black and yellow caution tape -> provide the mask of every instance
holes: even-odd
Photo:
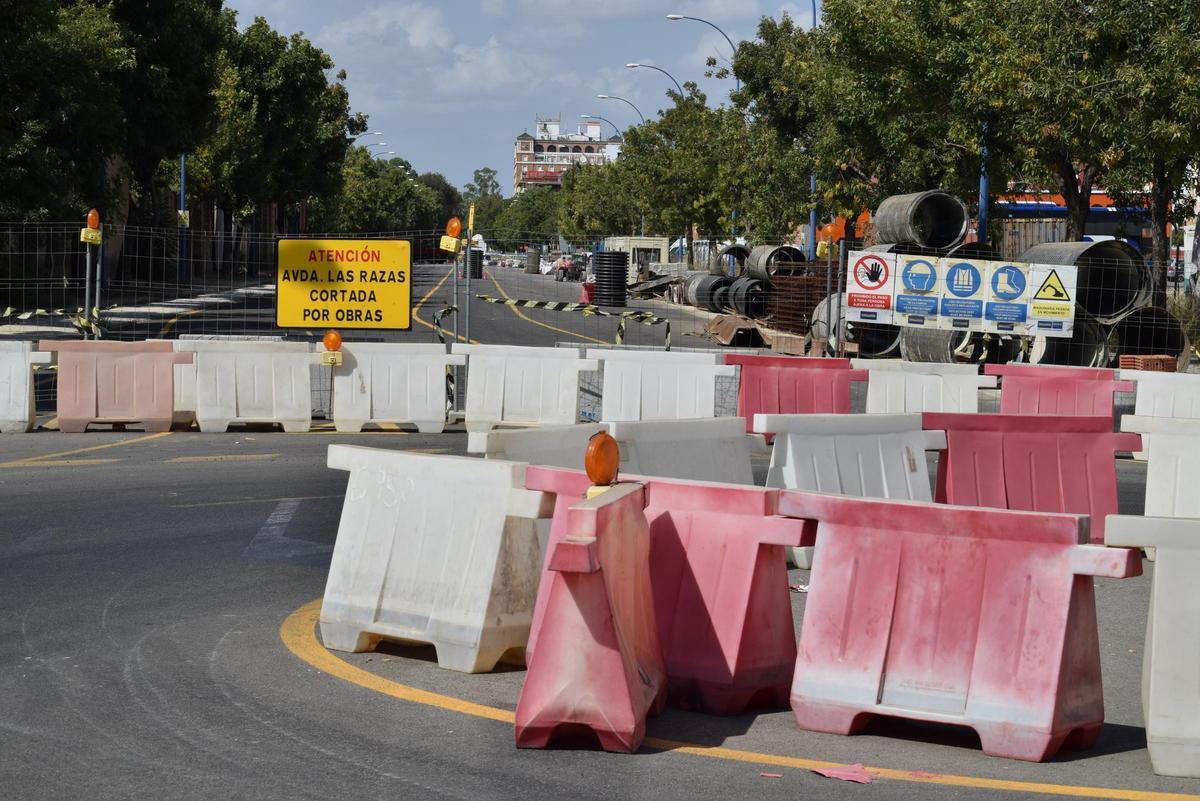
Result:
[[[657,325],[664,325],[665,334],[664,349],[669,351],[671,347],[671,331],[670,322],[667,318],[658,317],[647,311],[608,312],[595,305],[571,302],[530,300],[506,298],[498,298],[487,295],[476,295],[477,298],[488,303],[524,308],[535,308],[556,311],[578,312],[586,316],[596,316],[613,317],[619,319],[615,340],[615,344],[624,344],[626,326],[626,322],[634,322],[652,326]]]
[[[446,376],[446,402],[448,411],[453,411],[455,406],[455,369],[453,365],[447,365],[445,372]],[[449,305],[434,313],[432,322],[434,331],[440,343],[445,344],[445,339],[440,322],[443,317],[457,312],[457,305]]]
[[[69,319],[72,325],[81,332],[90,333],[99,338],[103,334],[104,328],[101,319],[101,308],[93,307],[89,316],[82,307],[71,310],[63,308],[57,309],[46,309],[40,308],[28,311],[19,311],[13,307],[7,307],[0,314],[0,320],[28,321],[38,317],[65,317]],[[103,309],[107,311],[117,308],[115,304]]]

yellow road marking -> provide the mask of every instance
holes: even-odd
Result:
[[[451,450],[448,448],[422,448],[418,449],[405,449],[405,452],[415,453],[434,454],[448,453]]]
[[[169,436],[171,432],[161,432],[139,437],[99,445],[29,457],[25,457],[7,462],[0,462],[0,468],[15,463],[46,460],[64,456],[68,456],[110,448],[135,444]]]
[[[165,463],[187,463],[210,462],[231,462],[268,460],[277,457],[278,453],[266,453],[262,454],[230,454],[199,456],[182,456],[169,459]]]
[[[461,335],[457,335],[452,331],[440,326],[435,326],[421,318],[418,313],[421,308],[445,283],[457,269],[457,265],[454,265],[442,278],[439,282],[422,297],[413,308],[412,313],[413,319],[425,326],[436,331],[440,329],[443,332],[458,340],[462,340],[474,344],[479,344],[478,340],[469,340],[465,337]]]
[[[196,315],[208,310],[204,308],[200,308],[184,312],[169,319],[160,331],[157,337],[162,338],[174,327],[181,318]]]
[[[335,656],[317,640],[315,629],[320,613],[321,599],[317,599],[292,612],[282,623],[279,632],[282,641],[291,653],[307,664],[334,677],[393,698],[508,724],[514,724],[514,712],[424,690],[387,679],[353,665]],[[1123,801],[1200,801],[1200,795],[1086,786],[1063,785],[947,774],[936,774],[889,768],[866,767],[867,772],[875,777],[913,783],[1072,797],[1119,799]],[[721,760],[807,770],[844,767],[844,763],[798,758],[648,737],[644,741],[647,748]]]
[[[607,341],[593,338],[578,332],[556,327],[533,319],[529,317],[518,308],[514,306],[507,306],[507,308],[520,318],[534,325],[553,331],[589,341],[598,344],[604,345],[613,344]],[[511,299],[495,277],[495,273],[489,273],[489,277],[503,298],[506,300]]]
[[[399,424],[388,422],[380,422],[376,423],[377,427],[383,430],[388,431],[401,431]]]
[[[173,504],[171,508],[193,508],[230,505],[262,503],[276,503],[284,501],[299,501],[333,499],[342,499],[345,495],[339,494],[332,495],[310,496],[255,498],[234,499],[222,501],[199,502],[193,503]]]
[[[120,461],[120,459],[86,459],[43,461],[28,459],[0,463],[0,468],[56,467],[67,466],[71,467],[109,464]]]

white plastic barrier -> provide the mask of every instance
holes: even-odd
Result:
[[[224,432],[232,423],[280,423],[286,432],[305,432],[310,429],[312,412],[310,365],[319,364],[320,355],[312,352],[310,343],[292,342],[181,340],[176,343],[176,351],[195,352],[196,384],[196,419],[202,432]]]
[[[723,353],[685,353],[661,351],[634,351],[589,349],[586,356],[603,362],[602,420],[608,422],[648,420],[681,420],[713,417],[715,413],[715,381],[718,376],[734,376],[736,368],[731,365],[723,365]]]
[[[1200,595],[1194,591],[1200,577],[1200,519],[1109,515],[1106,522],[1105,544],[1109,546],[1154,548],[1160,555],[1154,570],[1143,660],[1142,699],[1148,749],[1155,774],[1200,778]]]
[[[1191,419],[1200,418],[1200,375],[1134,370],[1118,370],[1118,378],[1136,381],[1134,414],[1140,417]],[[1149,445],[1143,439],[1143,450],[1133,453],[1133,459],[1144,460],[1149,459]]]
[[[335,444],[328,451],[328,467],[351,472],[319,620],[325,646],[344,651],[370,650],[382,637],[433,644],[442,668],[474,673],[491,670],[507,652],[524,655],[542,563],[533,521],[553,514],[553,496],[524,489],[525,464],[465,457],[430,455]]]
[[[421,433],[441,433],[445,427],[447,411],[446,370],[448,366],[466,364],[466,355],[449,355],[445,344],[344,343],[341,348],[343,364],[333,369],[333,391],[332,416],[338,432],[359,432],[366,423],[413,423]]]
[[[750,455],[755,439],[745,433],[744,418],[707,418],[697,420],[590,423],[522,430],[496,431],[469,436],[468,451],[496,458],[571,469],[583,469],[585,452],[589,441],[596,433],[607,430],[618,442],[621,454],[620,474],[750,485],[754,483]]]
[[[1144,514],[1148,516],[1200,518],[1200,494],[1194,485],[1195,476],[1200,475],[1200,419],[1180,419],[1165,417],[1145,417],[1138,415],[1127,415],[1121,418],[1121,431],[1141,434],[1144,451],[1152,454],[1148,461],[1145,485],[1146,489]]]
[[[630,421],[608,423],[610,433],[618,442],[621,453],[621,471],[626,474],[749,485],[754,483],[750,457],[751,447],[755,439],[748,435],[744,418],[727,417],[684,420]]]
[[[189,426],[196,421],[196,359],[189,363],[174,365],[174,405],[173,424]],[[180,335],[178,339],[172,341],[175,352],[195,352],[206,347],[205,343],[222,342],[279,342],[284,340],[281,336],[261,335]],[[184,346],[180,343],[191,343]]]
[[[562,425],[576,423],[579,412],[579,373],[599,369],[595,360],[581,358],[579,349],[567,348],[456,344],[452,348],[453,353],[467,355],[466,430],[485,432],[496,426]]]
[[[36,415],[32,374],[33,365],[51,363],[54,354],[39,352],[33,348],[36,343],[27,341],[0,341],[0,433],[23,433],[32,430]]]
[[[977,365],[966,365],[910,362],[899,360],[854,359],[851,364],[856,368],[869,370],[866,412],[872,414],[939,412],[977,413],[979,409],[979,389],[997,387],[996,376],[980,376]]]
[[[760,415],[754,417],[754,432],[775,435],[766,486],[814,491],[859,497],[933,502],[925,450],[942,450],[947,446],[944,431],[922,431],[922,416],[917,414],[865,415]],[[793,561],[799,568],[812,568],[813,548],[791,548]]]

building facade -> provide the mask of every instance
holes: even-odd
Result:
[[[576,133],[562,134],[560,118],[537,117],[534,135],[527,131],[516,137],[514,152],[513,195],[519,194],[531,187],[542,186],[561,188],[562,176],[566,171],[579,164],[605,164],[615,159],[620,152],[621,138],[615,135],[607,140],[602,137],[600,120],[586,120],[576,128]]]

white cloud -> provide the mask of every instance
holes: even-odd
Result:
[[[443,15],[441,9],[420,4],[389,5],[374,6],[324,28],[317,37],[319,44],[343,54],[343,58],[360,56],[372,61],[372,56],[407,62],[425,60],[428,54],[451,49],[454,44],[454,36]]]

